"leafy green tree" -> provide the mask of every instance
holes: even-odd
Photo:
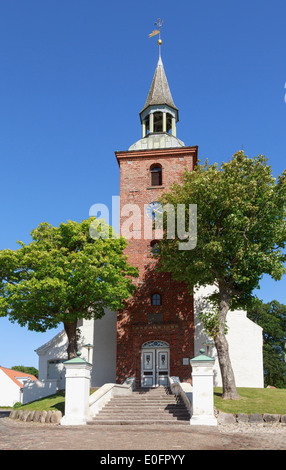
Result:
[[[14,370],[18,371],[32,375],[33,375],[38,378],[38,370],[34,367],[28,367],[20,365],[21,366],[14,366],[10,368],[13,370]]]
[[[68,338],[68,346],[67,350],[69,358],[75,357],[77,350],[77,322],[81,319],[97,319],[103,317],[106,307],[115,310],[123,307],[124,299],[128,298],[135,288],[131,278],[138,275],[137,269],[129,265],[123,251],[126,246],[125,239],[113,236],[112,228],[103,221],[91,218],[80,223],[70,221],[63,223],[58,227],[54,227],[46,223],[41,223],[38,228],[31,232],[32,242],[26,245],[20,241],[18,250],[4,250],[0,252],[0,316],[8,316],[12,322],[17,322],[22,326],[27,325],[29,329],[42,332],[57,326],[62,322]]]
[[[171,204],[175,209],[177,215],[181,203],[185,207],[184,211],[186,226],[189,226],[189,204],[197,204],[197,243],[194,249],[182,249],[183,245],[177,234],[171,239],[167,237],[167,229],[166,212],[164,212],[164,236],[161,242],[160,263],[162,271],[170,271],[175,279],[186,282],[191,286],[215,285],[218,292],[210,297],[218,317],[214,337],[223,382],[223,398],[236,399],[238,396],[225,333],[226,317],[229,310],[237,308],[248,308],[254,290],[265,272],[278,281],[285,272],[283,250],[285,246],[286,170],[276,180],[272,175],[271,167],[264,156],[249,158],[239,151],[230,161],[221,165],[198,165],[193,172],[185,172],[181,184],[175,184],[168,193],[163,194],[160,202],[164,205]]]
[[[263,328],[263,355],[264,371],[265,385],[271,385],[280,388],[286,388],[286,347],[286,305],[280,304],[278,301],[274,300],[268,303],[264,303],[260,300],[256,299],[252,306],[248,311],[248,317]]]

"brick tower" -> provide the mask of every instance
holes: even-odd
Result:
[[[153,256],[158,248],[152,227],[152,220],[157,201],[162,193],[168,191],[173,183],[178,182],[185,169],[193,170],[197,160],[197,147],[188,147],[176,137],[176,125],[178,121],[178,110],[173,101],[169,88],[160,54],[159,59],[145,105],[140,114],[142,129],[142,138],[126,151],[115,152],[120,169],[120,235],[127,236],[129,244],[126,250],[130,264],[139,268],[139,278],[133,281],[137,284],[137,291],[126,303],[126,307],[117,315],[117,382],[122,384],[127,377],[136,377],[137,385],[145,387],[167,385],[169,375],[179,377],[181,381],[191,381],[191,368],[189,360],[194,355],[194,319],[193,298],[183,283],[175,282],[168,273],[160,273],[155,270],[157,261]]]

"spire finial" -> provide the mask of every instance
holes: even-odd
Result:
[[[159,35],[159,38],[157,42],[159,46],[159,59],[161,56],[161,48],[162,42],[161,38],[160,33],[161,28],[164,21],[159,18],[158,19],[156,23],[155,21],[155,27],[156,25],[158,29],[153,30],[153,32],[149,34],[149,38],[150,38],[156,35]]]

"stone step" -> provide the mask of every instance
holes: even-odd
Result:
[[[175,409],[186,409],[186,407],[184,404],[168,403],[155,403],[137,404],[139,403],[128,404],[124,405],[115,403],[111,401],[106,404],[104,408],[109,408],[120,409],[120,408],[125,410],[132,409],[136,410],[136,409],[140,408],[144,410],[148,409],[152,409],[156,408],[164,410]]]
[[[164,396],[168,397],[168,396],[172,397],[174,395],[171,393],[166,393],[165,391],[155,392],[150,391],[148,392],[142,392],[134,391],[132,392],[133,396]]]
[[[177,420],[171,420],[155,419],[149,418],[151,419],[144,419],[146,420],[141,419],[135,420],[121,419],[115,420],[117,419],[108,419],[98,420],[94,419],[86,422],[89,425],[100,425],[98,426],[105,425],[143,425],[141,426],[148,425],[161,425],[159,424],[166,425],[179,425],[177,424],[184,425],[189,425],[189,420],[181,420],[183,421]]]
[[[175,417],[153,416],[148,417],[144,416],[133,417],[127,416],[113,416],[105,415],[107,416],[103,416],[95,418],[90,419],[90,422],[97,422],[101,423],[105,421],[116,421],[114,422],[123,421],[128,421],[135,424],[139,421],[140,422],[144,422],[149,421],[154,422],[161,421],[167,424],[167,423],[171,422],[180,423],[190,422],[190,418],[188,417],[180,417],[182,418]]]
[[[182,401],[180,397],[177,397],[173,395],[169,397],[163,396],[156,396],[158,397],[152,396],[142,396],[144,397],[131,395],[132,396],[116,396],[112,398],[115,401],[136,401],[141,402],[148,401],[166,401],[173,402]]]
[[[116,401],[158,401],[174,401],[178,400],[174,396],[170,397],[159,396],[157,397],[143,397],[137,396],[139,397],[131,396],[129,397],[113,397],[113,400]]]
[[[156,409],[156,408],[164,410],[164,409],[168,410],[169,409],[181,409],[179,408],[186,409],[185,405],[181,404],[167,403],[152,403],[140,404],[136,403],[132,404],[117,404],[113,402],[109,402],[109,403],[105,405],[105,408],[123,409],[126,410],[131,409],[135,410],[139,409],[139,408],[144,410],[149,409]]]
[[[158,415],[153,415],[146,417],[146,415],[133,416],[117,415],[111,415],[108,414],[104,415],[100,415],[92,419],[95,421],[99,421],[101,422],[106,420],[125,421],[127,421],[126,420],[135,422],[139,420],[140,421],[144,421],[148,420],[155,421],[177,421],[175,422],[182,421],[188,421],[189,423],[190,418],[187,416],[176,416],[168,415],[170,416]]]
[[[170,400],[121,400],[117,400],[114,398],[112,398],[112,402],[117,406],[132,406],[136,405],[140,406],[155,405],[160,405],[164,406],[169,404],[174,406],[183,404],[183,402],[176,401]],[[107,402],[110,403],[110,402],[111,401]]]
[[[167,399],[163,397],[153,398],[140,398],[130,397],[130,399],[124,399],[119,397],[118,397],[111,398],[115,401],[113,402],[124,403],[148,403],[146,402],[157,403],[161,402],[164,403],[182,403],[182,401],[175,398],[174,397]]]
[[[158,389],[143,389],[134,391],[131,395],[123,397],[113,397],[95,417],[89,420],[87,424],[97,425],[101,424],[170,424],[189,424],[190,417],[187,409],[183,402],[170,393],[168,389],[162,388]]]
[[[185,410],[186,410],[186,407],[182,405],[172,405],[174,404],[160,405],[156,404],[143,406],[141,405],[119,406],[111,402],[107,404],[106,404],[104,408],[102,409],[107,410],[112,410],[116,411],[121,410],[125,412],[131,411],[136,412],[141,409],[144,413],[148,410],[152,411],[157,409],[163,411]]]
[[[144,416],[148,415],[147,413],[143,411],[139,411],[135,413],[133,411],[127,412],[123,411],[111,410],[101,410],[99,414],[97,415],[98,417],[103,416],[109,415],[110,416],[119,416],[119,415],[132,417],[133,416],[137,417],[140,416]],[[149,415],[153,417],[156,416],[164,416],[168,417],[172,416],[179,417],[188,417],[188,413],[184,410],[180,410],[180,411],[175,410],[171,412],[165,411],[162,410],[161,412],[157,410],[158,411],[150,411]]]

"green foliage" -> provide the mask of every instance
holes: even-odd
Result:
[[[14,366],[10,368],[13,370],[14,370],[22,372],[28,374],[33,375],[38,378],[38,370],[34,367],[28,367],[20,365],[21,366]]]
[[[22,405],[22,403],[20,402],[15,402],[13,406],[14,409],[17,409],[21,407]]]
[[[199,319],[203,324],[206,334],[213,338],[214,338],[218,335],[219,331],[220,323],[219,312],[217,307],[213,307],[213,309],[206,312],[204,311],[199,313],[198,318],[199,316]],[[225,334],[227,334],[228,328],[226,322],[224,325],[224,330]]]
[[[285,360],[286,348],[286,306],[274,300],[268,303],[264,303],[256,298],[252,306],[248,311],[248,317],[263,328],[263,355],[264,375],[265,385],[271,385],[280,388],[286,388],[286,364]]]
[[[221,165],[198,165],[193,172],[185,172],[181,184],[176,184],[160,199],[163,204],[171,203],[176,208],[177,204],[185,204],[186,212],[186,220],[188,222],[189,204],[197,204],[197,247],[192,250],[178,250],[179,239],[169,240],[165,238],[161,244],[161,265],[163,270],[170,271],[176,279],[186,281],[191,285],[220,284],[226,286],[231,295],[232,308],[245,308],[250,304],[252,290],[258,287],[261,277],[266,273],[278,281],[286,271],[283,263],[286,259],[283,248],[285,248],[286,232],[285,216],[286,212],[286,169],[277,180],[272,175],[272,171],[264,156],[249,158],[239,151],[230,161]],[[219,303],[219,296],[212,298]]]
[[[168,218],[164,215],[164,237],[160,244],[159,262],[161,271],[171,272],[174,279],[186,282],[190,287],[212,285],[217,286],[217,291],[208,299],[218,307],[218,318],[211,315],[205,316],[204,320],[214,339],[218,355],[224,390],[224,398],[231,397],[236,398],[235,381],[229,357],[225,335],[225,323],[228,310],[240,308],[247,309],[251,305],[253,289],[258,288],[263,274],[269,274],[274,280],[280,280],[286,272],[284,264],[286,257],[284,252],[286,241],[286,169],[276,181],[264,155],[249,159],[242,151],[235,154],[229,162],[223,163],[219,168],[217,164],[209,165],[207,160],[204,165],[198,165],[193,172],[184,172],[181,184],[174,184],[168,193],[163,194],[160,201],[163,205],[171,204],[177,213],[184,204],[186,225],[189,227],[190,205],[197,205],[197,245],[192,249],[178,249],[183,240],[179,239],[178,232],[174,238],[168,238]]]
[[[4,250],[0,252],[0,316],[8,315],[11,322],[17,322],[22,326],[27,325],[28,329],[43,332],[63,322],[68,335],[73,335],[73,340],[76,340],[75,326],[79,319],[101,318],[104,314],[106,308],[116,310],[123,307],[125,301],[135,289],[132,278],[138,276],[137,268],[130,267],[123,252],[127,242],[122,237],[97,238],[90,235],[90,228],[94,231],[102,229],[112,236],[112,229],[103,220],[94,227],[96,219],[92,217],[79,223],[70,221],[63,223],[58,227],[54,227],[47,223],[42,223],[31,232],[32,242],[27,245],[19,241],[19,250]],[[74,328],[71,334],[71,324]]]

